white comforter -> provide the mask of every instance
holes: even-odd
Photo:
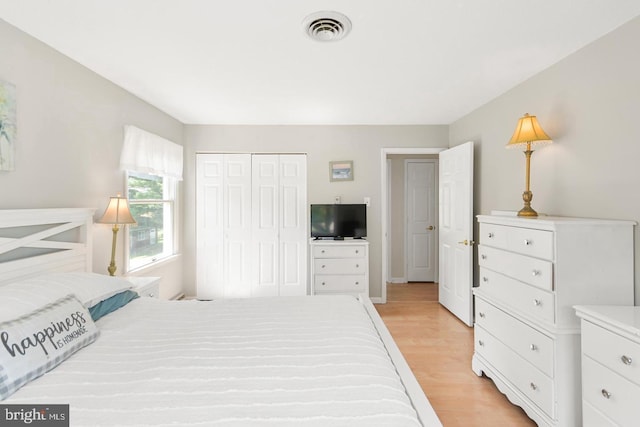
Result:
[[[97,322],[102,334],[96,342],[80,351],[55,369],[24,387],[3,403],[70,403],[71,426],[292,426],[389,426],[396,427],[420,425],[393,365],[364,307],[355,298],[344,296],[271,298],[213,301],[164,301],[142,297]]]

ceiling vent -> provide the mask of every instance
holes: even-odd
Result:
[[[320,11],[307,16],[303,22],[303,26],[305,31],[309,37],[315,40],[324,42],[333,41],[337,41],[345,37],[350,31],[352,26],[350,20],[344,15],[340,13],[331,11]]]

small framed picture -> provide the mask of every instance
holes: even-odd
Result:
[[[331,161],[329,166],[330,168],[330,182],[343,181],[353,181],[354,178],[353,173],[353,161]]]

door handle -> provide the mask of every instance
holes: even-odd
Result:
[[[466,239],[465,240],[458,242],[458,244],[462,244],[467,246],[475,244],[476,243],[472,240],[470,241]]]
[[[435,227],[431,225],[427,227],[426,230],[431,231],[435,229]]]

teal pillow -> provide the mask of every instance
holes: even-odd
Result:
[[[108,299],[104,300],[89,308],[89,312],[93,320],[96,321],[100,318],[122,307],[140,296],[134,291],[126,290],[110,297]]]

